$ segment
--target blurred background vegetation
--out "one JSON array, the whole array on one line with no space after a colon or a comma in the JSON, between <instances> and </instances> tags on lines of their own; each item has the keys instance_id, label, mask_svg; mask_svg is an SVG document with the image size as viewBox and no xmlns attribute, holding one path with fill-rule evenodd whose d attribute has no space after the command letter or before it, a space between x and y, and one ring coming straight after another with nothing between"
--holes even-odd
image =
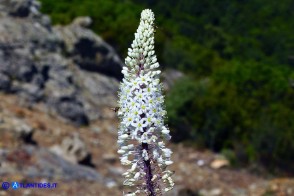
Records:
<instances>
[{"instance_id":1,"label":"blurred background vegetation","mask_svg":"<svg viewBox=\"0 0 294 196\"><path fill-rule=\"evenodd\" d=\"M181 79L167 95L168 122L171 128L174 142L184 142L202 148L208 148L226 155L237 164L261 163L271 169L280 168L294 171L294 32L294 1L290 0L277 1L273 0L240 0L236 1L226 0L193 1L167 0L148 0L144 1L134 0L109 1L99 0L66 0L54 1L50 0L41 0L43 11L51 16L55 24L68 24L77 16L90 16L94 21L91 28L115 48L123 59L126 55L127 49L130 45L137 27L141 10L149 7L155 12L157 25L156 40L156 51L160 62L164 69L170 68L177 69L185 73L185 77Z\"/></svg>"}]
</instances>

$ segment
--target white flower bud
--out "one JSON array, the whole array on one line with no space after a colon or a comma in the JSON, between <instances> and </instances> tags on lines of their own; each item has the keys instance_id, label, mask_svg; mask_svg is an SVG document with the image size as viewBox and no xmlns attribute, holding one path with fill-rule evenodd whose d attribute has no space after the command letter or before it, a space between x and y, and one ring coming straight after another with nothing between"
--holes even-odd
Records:
<instances>
[{"instance_id":1,"label":"white flower bud","mask_svg":"<svg viewBox=\"0 0 294 196\"><path fill-rule=\"evenodd\" d=\"M161 150L164 152L165 157L170 157L172 153L173 152L169 149L166 148Z\"/></svg>"},{"instance_id":2,"label":"white flower bud","mask_svg":"<svg viewBox=\"0 0 294 196\"><path fill-rule=\"evenodd\" d=\"M136 169L137 165L137 163L134 163L129 171L132 172Z\"/></svg>"},{"instance_id":3,"label":"white flower bud","mask_svg":"<svg viewBox=\"0 0 294 196\"><path fill-rule=\"evenodd\" d=\"M119 137L122 139L127 139L129 136L126 134L124 134Z\"/></svg>"},{"instance_id":4,"label":"white flower bud","mask_svg":"<svg viewBox=\"0 0 294 196\"><path fill-rule=\"evenodd\" d=\"M151 65L150 68L153 69L154 69L159 67L159 63L155 63Z\"/></svg>"},{"instance_id":5,"label":"white flower bud","mask_svg":"<svg viewBox=\"0 0 294 196\"><path fill-rule=\"evenodd\" d=\"M165 129L161 131L163 132L161 133L165 134L169 134L171 132L167 129Z\"/></svg>"},{"instance_id":6,"label":"white flower bud","mask_svg":"<svg viewBox=\"0 0 294 196\"><path fill-rule=\"evenodd\" d=\"M131 163L131 161L127 160L121 160L122 165L130 165Z\"/></svg>"},{"instance_id":7,"label":"white flower bud","mask_svg":"<svg viewBox=\"0 0 294 196\"><path fill-rule=\"evenodd\" d=\"M143 149L142 153L142 157L143 157L145 161L149 160L148 152L144 149Z\"/></svg>"},{"instance_id":8,"label":"white flower bud","mask_svg":"<svg viewBox=\"0 0 294 196\"><path fill-rule=\"evenodd\" d=\"M137 172L134 177L134 179L138 180L137 179L139 178L140 174L140 172Z\"/></svg>"},{"instance_id":9,"label":"white flower bud","mask_svg":"<svg viewBox=\"0 0 294 196\"><path fill-rule=\"evenodd\" d=\"M162 177L163 180L167 179L169 176L168 174L164 174Z\"/></svg>"},{"instance_id":10,"label":"white flower bud","mask_svg":"<svg viewBox=\"0 0 294 196\"><path fill-rule=\"evenodd\" d=\"M125 152L125 151L121 149L117 151L119 154L124 154Z\"/></svg>"},{"instance_id":11,"label":"white flower bud","mask_svg":"<svg viewBox=\"0 0 294 196\"><path fill-rule=\"evenodd\" d=\"M126 151L127 149L128 151L128 146L122 146L121 149Z\"/></svg>"}]
</instances>

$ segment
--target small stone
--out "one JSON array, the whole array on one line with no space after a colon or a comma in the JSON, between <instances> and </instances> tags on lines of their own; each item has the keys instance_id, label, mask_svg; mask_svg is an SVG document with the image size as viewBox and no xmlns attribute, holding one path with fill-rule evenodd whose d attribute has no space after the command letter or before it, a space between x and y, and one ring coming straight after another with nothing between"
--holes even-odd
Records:
<instances>
[{"instance_id":1,"label":"small stone","mask_svg":"<svg viewBox=\"0 0 294 196\"><path fill-rule=\"evenodd\" d=\"M277 184L273 184L271 187L271 190L274 191L278 190L278 188L279 188Z\"/></svg>"},{"instance_id":2,"label":"small stone","mask_svg":"<svg viewBox=\"0 0 294 196\"><path fill-rule=\"evenodd\" d=\"M118 186L116 185L118 184L114 181L110 181L106 182L106 187L111 188Z\"/></svg>"},{"instance_id":3,"label":"small stone","mask_svg":"<svg viewBox=\"0 0 294 196\"><path fill-rule=\"evenodd\" d=\"M117 155L110 153L106 153L108 154L104 154L102 157L105 162L111 163L115 163L117 159Z\"/></svg>"},{"instance_id":4,"label":"small stone","mask_svg":"<svg viewBox=\"0 0 294 196\"><path fill-rule=\"evenodd\" d=\"M27 123L20 119L14 118L7 122L8 127L11 127L15 134L16 138L18 138L22 140L23 142L31 144L36 144L35 140L34 142L33 139L34 129L29 125Z\"/></svg>"},{"instance_id":5,"label":"small stone","mask_svg":"<svg viewBox=\"0 0 294 196\"><path fill-rule=\"evenodd\" d=\"M23 194L24 196L28 195L32 195L31 194L32 191L28 189L27 189L25 190L24 190Z\"/></svg>"},{"instance_id":6,"label":"small stone","mask_svg":"<svg viewBox=\"0 0 294 196\"><path fill-rule=\"evenodd\" d=\"M101 132L101 128L99 127L92 127L91 130L96 133L100 133Z\"/></svg>"},{"instance_id":7,"label":"small stone","mask_svg":"<svg viewBox=\"0 0 294 196\"><path fill-rule=\"evenodd\" d=\"M199 165L200 167L205 165L205 161L203 160L198 160L197 163L198 167Z\"/></svg>"},{"instance_id":8,"label":"small stone","mask_svg":"<svg viewBox=\"0 0 294 196\"><path fill-rule=\"evenodd\" d=\"M78 134L72 134L74 135L64 138L61 144L62 145L55 145L50 148L51 152L55 153L56 154L73 163L79 163L86 159L89 154L85 143L80 137Z\"/></svg>"},{"instance_id":9,"label":"small stone","mask_svg":"<svg viewBox=\"0 0 294 196\"><path fill-rule=\"evenodd\" d=\"M210 195L213 196L221 195L222 191L222 190L218 188L214 188L216 189L212 189L210 192Z\"/></svg>"},{"instance_id":10,"label":"small stone","mask_svg":"<svg viewBox=\"0 0 294 196\"><path fill-rule=\"evenodd\" d=\"M229 166L229 161L225 159L215 159L215 160L211 162L210 167L214 169L219 169L226 166Z\"/></svg>"},{"instance_id":11,"label":"small stone","mask_svg":"<svg viewBox=\"0 0 294 196\"><path fill-rule=\"evenodd\" d=\"M201 189L200 191L199 189L199 194L202 195L209 195L208 191L205 189Z\"/></svg>"},{"instance_id":12,"label":"small stone","mask_svg":"<svg viewBox=\"0 0 294 196\"><path fill-rule=\"evenodd\" d=\"M257 185L255 184L251 184L249 187L250 190L256 190L257 189Z\"/></svg>"}]
</instances>

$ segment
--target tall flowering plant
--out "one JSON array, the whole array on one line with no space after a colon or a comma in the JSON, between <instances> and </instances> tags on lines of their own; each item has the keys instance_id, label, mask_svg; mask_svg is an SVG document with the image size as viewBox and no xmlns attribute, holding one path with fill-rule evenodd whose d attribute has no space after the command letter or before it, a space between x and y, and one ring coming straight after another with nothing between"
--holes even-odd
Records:
<instances>
[{"instance_id":1,"label":"tall flowering plant","mask_svg":"<svg viewBox=\"0 0 294 196\"><path fill-rule=\"evenodd\" d=\"M139 193L145 193L151 196L159 195L163 192L169 191L173 188L174 184L171 177L172 172L166 169L168 165L172 164L171 158L172 151L166 147L164 141L171 138L169 129L164 124L164 119L166 112L164 109L164 98L162 94L162 86L159 79L159 75L161 72L157 69L159 66L154 50L154 14L150 9L142 10L140 24L135 34L135 38L131 46L128 50L128 56L125 60L125 65L122 71L124 78L121 82L119 96L119 104L118 115L121 120L118 135L118 142L120 158L121 163L130 167L123 175L125 178L124 185L136 187L133 193L128 193L129 196Z\"/></svg>"}]
</instances>

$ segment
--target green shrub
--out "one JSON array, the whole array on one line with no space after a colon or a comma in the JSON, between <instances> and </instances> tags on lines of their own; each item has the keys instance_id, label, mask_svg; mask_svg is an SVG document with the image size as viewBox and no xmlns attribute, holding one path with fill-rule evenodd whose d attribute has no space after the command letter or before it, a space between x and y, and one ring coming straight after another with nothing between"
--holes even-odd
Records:
<instances>
[{"instance_id":1,"label":"green shrub","mask_svg":"<svg viewBox=\"0 0 294 196\"><path fill-rule=\"evenodd\" d=\"M211 74L215 68L219 67L223 62L218 53L210 49L208 49L196 43L191 43L191 41L185 37L181 36L175 36L173 39L166 41L163 55L163 59L165 63L171 67L176 68L188 73L193 73L194 76L203 77Z\"/></svg>"},{"instance_id":2,"label":"green shrub","mask_svg":"<svg viewBox=\"0 0 294 196\"><path fill-rule=\"evenodd\" d=\"M294 158L294 114L293 107L294 90L289 83L290 75L292 70L284 66L270 66L265 64L254 62L249 62L243 63L232 61L214 71L210 77L198 79L196 83L193 78L186 78L178 82L167 97L167 107L170 124L174 127L173 131L174 141L191 140L197 143L197 145L208 147L216 151L230 149L235 152L240 161L274 161L271 163L290 163Z\"/></svg>"}]
</instances>

